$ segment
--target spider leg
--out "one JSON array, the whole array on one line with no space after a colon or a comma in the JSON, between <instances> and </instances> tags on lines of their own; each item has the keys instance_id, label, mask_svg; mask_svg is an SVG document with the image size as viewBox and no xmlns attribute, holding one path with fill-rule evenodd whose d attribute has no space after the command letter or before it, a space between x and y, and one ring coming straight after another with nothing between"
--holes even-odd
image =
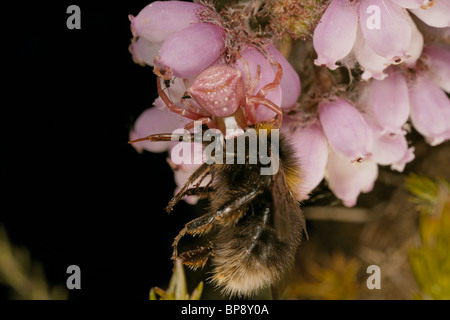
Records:
<instances>
[{"instance_id":1,"label":"spider leg","mask_svg":"<svg viewBox=\"0 0 450 320\"><path fill-rule=\"evenodd\" d=\"M201 117L185 125L185 129L187 130L191 129L200 122L200 124L204 124L208 126L208 128L213 129L211 128L216 128L216 123L212 118L208 117Z\"/></svg>"},{"instance_id":2,"label":"spider leg","mask_svg":"<svg viewBox=\"0 0 450 320\"><path fill-rule=\"evenodd\" d=\"M274 90L278 88L280 84L283 73L281 65L278 63L274 63L277 67L277 72L273 81L273 82L267 84L260 89L256 95L257 96L265 97L266 96L268 91Z\"/></svg>"},{"instance_id":3,"label":"spider leg","mask_svg":"<svg viewBox=\"0 0 450 320\"><path fill-rule=\"evenodd\" d=\"M154 134L141 138L129 141L128 143L133 143L143 141L149 141L153 142L164 141L178 141L189 142L194 141L194 134L192 133L178 134L167 133L163 133L161 134Z\"/></svg>"},{"instance_id":4,"label":"spider leg","mask_svg":"<svg viewBox=\"0 0 450 320\"><path fill-rule=\"evenodd\" d=\"M196 114L200 116L209 116L209 114L205 111L203 110L195 104L188 100L189 97L186 91L184 98L183 96L181 99L181 101L184 106L191 112Z\"/></svg>"},{"instance_id":5,"label":"spider leg","mask_svg":"<svg viewBox=\"0 0 450 320\"><path fill-rule=\"evenodd\" d=\"M166 105L172 112L177 113L185 117L194 120L200 119L199 118L203 116L193 112L192 110L190 111L186 109L176 105L172 102L165 92L161 87L161 77L158 77L157 82L157 87L158 93L161 98Z\"/></svg>"},{"instance_id":6,"label":"spider leg","mask_svg":"<svg viewBox=\"0 0 450 320\"><path fill-rule=\"evenodd\" d=\"M257 68L255 77L252 84L247 91L247 95L252 95L253 91L254 91L257 85L260 80L261 73L261 69L260 65L257 65Z\"/></svg>"},{"instance_id":7,"label":"spider leg","mask_svg":"<svg viewBox=\"0 0 450 320\"><path fill-rule=\"evenodd\" d=\"M280 126L282 122L283 112L282 114L282 109L277 105L271 101L265 98L258 96L253 96L247 99L249 104L257 104L262 105L268 108L276 113L278 117L277 118L278 125Z\"/></svg>"}]
</instances>

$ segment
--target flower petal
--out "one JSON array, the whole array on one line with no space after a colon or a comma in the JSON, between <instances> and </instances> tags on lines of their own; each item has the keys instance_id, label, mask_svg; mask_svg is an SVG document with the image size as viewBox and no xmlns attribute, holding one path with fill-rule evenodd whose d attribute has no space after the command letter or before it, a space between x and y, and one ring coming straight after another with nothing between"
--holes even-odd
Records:
<instances>
[{"instance_id":1,"label":"flower petal","mask_svg":"<svg viewBox=\"0 0 450 320\"><path fill-rule=\"evenodd\" d=\"M436 45L432 45L425 48L423 54L427 58L426 62L430 68L430 78L436 83L444 90L450 93L450 48L446 48Z\"/></svg>"},{"instance_id":2,"label":"flower petal","mask_svg":"<svg viewBox=\"0 0 450 320\"><path fill-rule=\"evenodd\" d=\"M154 65L153 61L157 55L162 43L154 43L150 42L142 37L136 38L135 37L129 47L129 50L132 55L132 58L134 62L142 66L148 65L153 66Z\"/></svg>"},{"instance_id":3,"label":"flower petal","mask_svg":"<svg viewBox=\"0 0 450 320\"><path fill-rule=\"evenodd\" d=\"M377 54L367 45L365 40L362 34L361 28L358 27L357 37L353 51L358 62L364 70L364 72L361 76L363 80L367 80L373 77L375 79L379 80L383 80L387 75L383 72L391 63L385 58Z\"/></svg>"},{"instance_id":4,"label":"flower petal","mask_svg":"<svg viewBox=\"0 0 450 320\"><path fill-rule=\"evenodd\" d=\"M370 192L372 189L378 175L378 165L373 161L367 161L363 163L350 163L347 158L341 156L330 150L328 159L328 163L325 177L330 188L337 197L342 200L343 204L348 207L356 206L357 198L361 192Z\"/></svg>"},{"instance_id":5,"label":"flower petal","mask_svg":"<svg viewBox=\"0 0 450 320\"><path fill-rule=\"evenodd\" d=\"M444 92L432 81L426 75L419 75L413 84L409 86L409 91L411 107L411 119L414 126L418 132L425 136L428 143L433 146L437 145L450 138L450 100Z\"/></svg>"},{"instance_id":6,"label":"flower petal","mask_svg":"<svg viewBox=\"0 0 450 320\"><path fill-rule=\"evenodd\" d=\"M322 180L324 176L328 157L328 145L324 134L319 124L311 124L303 128L299 128L290 134L291 141L299 161L302 172L302 181L301 188L297 193L297 200L302 201L308 199L308 195Z\"/></svg>"},{"instance_id":7,"label":"flower petal","mask_svg":"<svg viewBox=\"0 0 450 320\"><path fill-rule=\"evenodd\" d=\"M373 139L372 132L360 112L348 102L342 98L338 98L334 101L324 100L319 105L319 118L331 148L336 152L343 156L348 158L347 162L361 162L370 158L372 153Z\"/></svg>"},{"instance_id":8,"label":"flower petal","mask_svg":"<svg viewBox=\"0 0 450 320\"><path fill-rule=\"evenodd\" d=\"M406 58L404 62L406 66L410 68L414 68L418 59L420 58L423 48L424 42L424 38L423 36L410 16L408 14L408 22L411 28L411 41L408 48L406 52L408 58Z\"/></svg>"},{"instance_id":9,"label":"flower petal","mask_svg":"<svg viewBox=\"0 0 450 320\"><path fill-rule=\"evenodd\" d=\"M397 70L391 67L387 70L388 76L385 80L371 80L370 100L373 112L378 122L383 128L385 132L389 133L400 134L403 132L402 128L408 119L410 112L410 108L407 82L401 71Z\"/></svg>"},{"instance_id":10,"label":"flower petal","mask_svg":"<svg viewBox=\"0 0 450 320\"><path fill-rule=\"evenodd\" d=\"M368 116L365 116L366 121L371 128L374 135L373 160L380 165L391 165L391 169L399 171L403 171L405 165L414 159L414 147L408 149L408 145L405 134L394 134L385 132L381 126L375 122L375 119Z\"/></svg>"},{"instance_id":11,"label":"flower petal","mask_svg":"<svg viewBox=\"0 0 450 320\"><path fill-rule=\"evenodd\" d=\"M208 23L198 23L192 25L177 32L168 37L164 42L160 50L159 55L155 60L155 66L160 70L165 70L165 74L169 79L173 76L183 78L189 78L194 76L204 70L216 60L222 52L224 45L223 36L224 38L224 31L221 27Z\"/></svg>"},{"instance_id":12,"label":"flower petal","mask_svg":"<svg viewBox=\"0 0 450 320\"><path fill-rule=\"evenodd\" d=\"M388 59L392 63L398 63L407 58L406 52L409 46L411 39L411 28L407 20L408 16L406 10L388 0L360 0L360 23L362 32L367 44L374 52L383 57Z\"/></svg>"},{"instance_id":13,"label":"flower petal","mask_svg":"<svg viewBox=\"0 0 450 320\"><path fill-rule=\"evenodd\" d=\"M423 0L391 0L400 6L404 8L413 9L420 8L421 4L422 4Z\"/></svg>"},{"instance_id":14,"label":"flower petal","mask_svg":"<svg viewBox=\"0 0 450 320\"><path fill-rule=\"evenodd\" d=\"M346 0L333 0L329 5L322 17L314 32L313 39L313 45L319 57L313 62L317 65L324 65L334 71L337 67L336 62L350 53L355 41L358 22L358 2Z\"/></svg>"},{"instance_id":15,"label":"flower petal","mask_svg":"<svg viewBox=\"0 0 450 320\"><path fill-rule=\"evenodd\" d=\"M433 27L443 28L450 26L450 1L446 0L438 0L430 7L424 7L427 9L411 9L410 11L427 24Z\"/></svg>"},{"instance_id":16,"label":"flower petal","mask_svg":"<svg viewBox=\"0 0 450 320\"><path fill-rule=\"evenodd\" d=\"M193 23L198 23L198 20L195 14L197 10L206 9L203 5L181 1L155 1L142 9L136 17L130 16L132 33L136 37L144 37L147 41L159 43L163 42L168 37L174 33L188 26Z\"/></svg>"}]
</instances>

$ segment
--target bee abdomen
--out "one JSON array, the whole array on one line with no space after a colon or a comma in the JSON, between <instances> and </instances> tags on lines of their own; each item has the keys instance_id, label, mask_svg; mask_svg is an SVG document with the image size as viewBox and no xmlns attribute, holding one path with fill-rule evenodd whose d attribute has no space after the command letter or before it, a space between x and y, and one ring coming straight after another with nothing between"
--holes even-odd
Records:
<instances>
[{"instance_id":1,"label":"bee abdomen","mask_svg":"<svg viewBox=\"0 0 450 320\"><path fill-rule=\"evenodd\" d=\"M252 296L262 289L277 283L292 266L301 237L301 223L292 216L290 237L285 242L278 240L275 230L270 222L270 211L266 212L256 216L248 215L234 227L225 227L219 232L214 246L213 273L211 280L214 284L222 288L223 293L238 296Z\"/></svg>"}]
</instances>

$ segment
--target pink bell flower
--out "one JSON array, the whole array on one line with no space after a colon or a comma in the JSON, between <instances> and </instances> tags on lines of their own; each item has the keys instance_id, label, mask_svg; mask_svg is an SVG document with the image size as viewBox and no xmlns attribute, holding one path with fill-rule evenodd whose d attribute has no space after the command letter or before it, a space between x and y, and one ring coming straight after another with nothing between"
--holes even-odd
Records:
<instances>
[{"instance_id":1,"label":"pink bell flower","mask_svg":"<svg viewBox=\"0 0 450 320\"><path fill-rule=\"evenodd\" d=\"M393 134L385 131L376 121L376 119L366 114L365 117L366 121L373 133L374 138L373 155L373 159L377 164L385 166L390 165L392 170L402 172L406 164L415 159L414 151L414 147L408 148L408 143L404 134Z\"/></svg>"},{"instance_id":2,"label":"pink bell flower","mask_svg":"<svg viewBox=\"0 0 450 320\"><path fill-rule=\"evenodd\" d=\"M132 58L135 63L143 66L147 65L154 66L154 60L158 53L162 43L154 43L150 42L142 37L136 38L135 37L129 47L129 51L132 55Z\"/></svg>"},{"instance_id":3,"label":"pink bell flower","mask_svg":"<svg viewBox=\"0 0 450 320\"><path fill-rule=\"evenodd\" d=\"M360 22L362 33L368 46L377 54L388 59L392 63L398 64L403 60L407 58L406 54L411 38L411 28L408 22L408 13L402 8L388 0L380 2L379 0L360 0ZM375 11L373 8L377 8Z\"/></svg>"},{"instance_id":4,"label":"pink bell flower","mask_svg":"<svg viewBox=\"0 0 450 320\"><path fill-rule=\"evenodd\" d=\"M373 139L372 132L360 112L348 102L340 97L333 101L327 100L322 101L319 105L319 119L330 146L335 152L342 156L347 158L348 162L362 162L371 158L372 153Z\"/></svg>"},{"instance_id":5,"label":"pink bell flower","mask_svg":"<svg viewBox=\"0 0 450 320\"><path fill-rule=\"evenodd\" d=\"M411 120L416 130L424 136L429 144L433 146L437 145L450 138L450 100L444 92L431 80L425 74L419 74L414 83L410 84L409 89L409 95L411 107Z\"/></svg>"},{"instance_id":6,"label":"pink bell flower","mask_svg":"<svg viewBox=\"0 0 450 320\"><path fill-rule=\"evenodd\" d=\"M414 14L420 19L430 26L440 28L450 27L450 1L446 0L426 1L426 0L422 3L428 3L423 5L419 8L409 10Z\"/></svg>"},{"instance_id":7,"label":"pink bell flower","mask_svg":"<svg viewBox=\"0 0 450 320\"><path fill-rule=\"evenodd\" d=\"M132 54L134 62L143 65L148 65L153 66L153 61L157 54L164 40L174 33L194 23L199 23L195 14L201 10L208 10L205 6L199 4L181 1L155 1L142 9L136 17L129 15L129 19L131 22L131 29L133 36L132 42L129 47L129 50Z\"/></svg>"},{"instance_id":8,"label":"pink bell flower","mask_svg":"<svg viewBox=\"0 0 450 320\"><path fill-rule=\"evenodd\" d=\"M387 70L388 76L385 80L372 80L370 87L370 103L375 117L383 129L384 132L395 134L403 134L405 133L402 128L408 119L410 112L410 108L408 90L406 79L400 71L396 71L392 66Z\"/></svg>"},{"instance_id":9,"label":"pink bell flower","mask_svg":"<svg viewBox=\"0 0 450 320\"><path fill-rule=\"evenodd\" d=\"M297 191L297 198L300 202L309 198L309 194L313 189L317 187L324 177L328 156L328 143L322 129L318 123L312 123L303 128L298 128L289 134L289 137L296 152L297 157L301 166L301 176L302 180L301 189Z\"/></svg>"},{"instance_id":10,"label":"pink bell flower","mask_svg":"<svg viewBox=\"0 0 450 320\"><path fill-rule=\"evenodd\" d=\"M282 97L280 107L284 109L289 109L295 106L298 99L300 95L301 89L301 83L300 78L297 72L281 53L279 50L272 45L267 46L267 51L271 54L274 61L279 63L282 67L283 71L283 75L280 83L280 87L282 92Z\"/></svg>"},{"instance_id":11,"label":"pink bell flower","mask_svg":"<svg viewBox=\"0 0 450 320\"><path fill-rule=\"evenodd\" d=\"M404 61L404 63L407 67L412 68L416 66L417 61L420 57L422 53L424 44L424 38L422 34L410 16L408 15L407 19L409 24L411 28L411 39L410 43L406 52L407 57Z\"/></svg>"},{"instance_id":12,"label":"pink bell flower","mask_svg":"<svg viewBox=\"0 0 450 320\"><path fill-rule=\"evenodd\" d=\"M336 62L349 54L353 47L355 41L358 22L358 2L346 0L333 0L329 5L322 17L314 32L313 39L313 44L318 56L314 63L319 66L324 65L334 71L337 67Z\"/></svg>"},{"instance_id":13,"label":"pink bell flower","mask_svg":"<svg viewBox=\"0 0 450 320\"><path fill-rule=\"evenodd\" d=\"M329 187L337 197L342 201L345 206L350 207L355 206L359 195L362 192L366 193L372 190L378 174L378 165L373 161L366 161L363 163L352 163L348 161L348 158L342 156L330 150L325 178L327 180Z\"/></svg>"},{"instance_id":14,"label":"pink bell flower","mask_svg":"<svg viewBox=\"0 0 450 320\"><path fill-rule=\"evenodd\" d=\"M435 45L431 45L424 48L423 55L426 59L425 61L430 69L430 78L444 90L450 93L450 49L441 46Z\"/></svg>"},{"instance_id":15,"label":"pink bell flower","mask_svg":"<svg viewBox=\"0 0 450 320\"><path fill-rule=\"evenodd\" d=\"M165 69L168 78L174 77L187 78L195 76L212 64L220 55L224 47L224 41L225 31L220 27L216 25L208 23L198 23L192 25L177 32L168 37L162 45L158 55L155 59L154 63L160 70Z\"/></svg>"},{"instance_id":16,"label":"pink bell flower","mask_svg":"<svg viewBox=\"0 0 450 320\"><path fill-rule=\"evenodd\" d=\"M402 7L410 9L415 9L420 8L423 2L427 2L423 0L392 0L393 2Z\"/></svg>"},{"instance_id":17,"label":"pink bell flower","mask_svg":"<svg viewBox=\"0 0 450 320\"><path fill-rule=\"evenodd\" d=\"M368 80L373 77L374 79L381 80L385 79L387 75L383 72L390 64L387 58L385 58L375 53L367 44L360 27L358 27L357 36L355 44L353 50L355 57L359 64L363 67L364 71L361 77L364 80Z\"/></svg>"},{"instance_id":18,"label":"pink bell flower","mask_svg":"<svg viewBox=\"0 0 450 320\"><path fill-rule=\"evenodd\" d=\"M176 32L187 27L192 24L199 22L195 13L207 7L199 4L182 1L155 1L143 8L136 17L130 15L131 27L132 32L135 37L142 37L152 43L161 43L171 35Z\"/></svg>"}]
</instances>

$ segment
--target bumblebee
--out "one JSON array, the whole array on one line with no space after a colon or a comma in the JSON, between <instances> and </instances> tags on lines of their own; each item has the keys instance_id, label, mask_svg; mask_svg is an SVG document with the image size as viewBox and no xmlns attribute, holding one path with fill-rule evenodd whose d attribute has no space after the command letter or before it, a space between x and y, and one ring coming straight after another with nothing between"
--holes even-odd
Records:
<instances>
[{"instance_id":1,"label":"bumblebee","mask_svg":"<svg viewBox=\"0 0 450 320\"><path fill-rule=\"evenodd\" d=\"M271 175L261 175L261 169L268 166L259 160L255 163L250 160L250 148L246 148L245 161L241 165L234 160L232 164L224 163L202 164L191 176L179 192L172 198L166 209L169 213L178 201L189 194L210 200L205 214L187 223L173 241L173 259L181 258L184 264L194 269L204 266L210 259L212 274L208 281L222 289L222 294L241 297L250 297L266 287L274 288L293 265L295 254L305 232L305 221L295 194L301 182L300 171L293 149L284 136L280 134L276 153L272 144L271 133L274 126L270 123L258 123L252 127L258 136L262 129L266 129L269 152L273 161L278 161L278 171ZM195 236L210 235L209 243L179 254L177 247L182 237L189 234ZM174 139L170 133L148 136L145 140L156 141ZM209 175L211 181L205 186L199 185ZM239 152L232 152L231 156L236 160ZM230 156L228 148L225 153Z\"/></svg>"}]
</instances>

